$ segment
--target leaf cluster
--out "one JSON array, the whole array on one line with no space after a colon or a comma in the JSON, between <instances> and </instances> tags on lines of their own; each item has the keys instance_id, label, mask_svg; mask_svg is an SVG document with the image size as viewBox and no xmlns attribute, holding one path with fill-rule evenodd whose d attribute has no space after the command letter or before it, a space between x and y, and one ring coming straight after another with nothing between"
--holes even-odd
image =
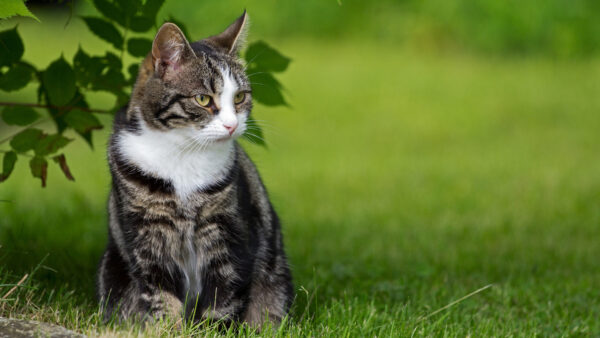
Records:
<instances>
[{"instance_id":1,"label":"leaf cluster","mask_svg":"<svg viewBox=\"0 0 600 338\"><path fill-rule=\"evenodd\" d=\"M63 148L75 140L63 135L71 129L93 148L92 132L104 127L97 114L112 114L126 105L139 68L139 59L129 66L122 63L125 52L136 58L144 58L151 49L152 41L144 36L157 29L157 15L165 0L92 0L98 15L81 17L89 30L111 47L102 55L90 55L81 45L71 61L61 55L45 68L39 68L22 59L25 47L17 27L0 32L0 91L9 92L20 90L31 84L37 84L36 103L0 102L0 120L16 132L10 135L0 135L0 151L3 155L0 183L8 179L20 157L28 158L31 172L34 177L41 179L42 186L46 185L47 171L49 159L56 163L67 179L73 180ZM253 96L256 101L267 106L288 105L282 93L283 86L272 74L284 71L288 67L290 60L264 42L258 41L249 46L244 56L247 63L248 74L252 82ZM114 95L115 101L113 107L108 110L95 109L88 103L87 93L100 91ZM262 130L254 120L249 120L251 132L246 135L249 140L264 145ZM55 129L51 132L34 127L48 120L52 121ZM168 21L175 22L187 35L185 25L170 16ZM5 151L1 148L6 145L11 147ZM0 11L0 18L7 14Z\"/></svg>"}]
</instances>

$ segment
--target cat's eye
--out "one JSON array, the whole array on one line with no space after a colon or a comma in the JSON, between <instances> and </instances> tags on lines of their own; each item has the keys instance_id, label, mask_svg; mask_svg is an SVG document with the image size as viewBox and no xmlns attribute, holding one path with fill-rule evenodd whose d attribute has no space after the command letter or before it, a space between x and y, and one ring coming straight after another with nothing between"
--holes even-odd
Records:
<instances>
[{"instance_id":1,"label":"cat's eye","mask_svg":"<svg viewBox=\"0 0 600 338\"><path fill-rule=\"evenodd\" d=\"M206 107L211 103L211 97L208 95L200 94L202 95L197 95L195 98L196 102L200 105Z\"/></svg>"},{"instance_id":2,"label":"cat's eye","mask_svg":"<svg viewBox=\"0 0 600 338\"><path fill-rule=\"evenodd\" d=\"M239 104L243 102L246 96L247 95L243 92L238 92L234 97L234 102L235 104Z\"/></svg>"}]
</instances>

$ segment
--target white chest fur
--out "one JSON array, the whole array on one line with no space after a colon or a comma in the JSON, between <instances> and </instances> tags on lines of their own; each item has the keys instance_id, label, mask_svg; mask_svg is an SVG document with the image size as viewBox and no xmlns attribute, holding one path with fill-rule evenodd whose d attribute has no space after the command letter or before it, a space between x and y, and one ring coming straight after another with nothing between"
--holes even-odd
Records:
<instances>
[{"instance_id":1,"label":"white chest fur","mask_svg":"<svg viewBox=\"0 0 600 338\"><path fill-rule=\"evenodd\" d=\"M182 130L158 131L143 128L140 134L136 134L124 131L118 135L117 148L121 155L128 161L132 162L144 172L168 181L172 183L176 193L182 200L195 191L212 185L224 179L234 161L233 157L234 145L232 140L220 141L206 145L194 140L194 130L186 129Z\"/></svg>"}]
</instances>

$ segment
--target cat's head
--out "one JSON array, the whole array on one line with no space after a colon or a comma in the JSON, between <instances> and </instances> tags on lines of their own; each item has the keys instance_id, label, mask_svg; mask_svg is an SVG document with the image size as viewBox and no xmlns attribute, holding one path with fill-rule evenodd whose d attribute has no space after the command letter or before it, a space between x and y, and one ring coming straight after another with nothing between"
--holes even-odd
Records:
<instances>
[{"instance_id":1,"label":"cat's head","mask_svg":"<svg viewBox=\"0 0 600 338\"><path fill-rule=\"evenodd\" d=\"M233 139L242 135L246 129L246 122L252 107L251 87L238 53L244 42L248 20L246 12L221 33L196 42L190 43L179 28L174 23L166 23L161 26L153 42L152 49L143 63L135 85L128 111L128 118L137 122L142 128L164 132L172 137L181 138L182 143L189 141L206 144L216 143Z\"/></svg>"}]
</instances>

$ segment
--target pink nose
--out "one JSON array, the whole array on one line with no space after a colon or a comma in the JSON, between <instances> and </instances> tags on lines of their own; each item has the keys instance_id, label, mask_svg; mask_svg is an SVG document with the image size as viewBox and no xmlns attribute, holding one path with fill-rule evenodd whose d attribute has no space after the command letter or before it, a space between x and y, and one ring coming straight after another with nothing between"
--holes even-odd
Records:
<instances>
[{"instance_id":1,"label":"pink nose","mask_svg":"<svg viewBox=\"0 0 600 338\"><path fill-rule=\"evenodd\" d=\"M237 128L237 124L231 125L232 126L224 124L223 126L226 128L229 133L229 135L232 135L236 129Z\"/></svg>"}]
</instances>

